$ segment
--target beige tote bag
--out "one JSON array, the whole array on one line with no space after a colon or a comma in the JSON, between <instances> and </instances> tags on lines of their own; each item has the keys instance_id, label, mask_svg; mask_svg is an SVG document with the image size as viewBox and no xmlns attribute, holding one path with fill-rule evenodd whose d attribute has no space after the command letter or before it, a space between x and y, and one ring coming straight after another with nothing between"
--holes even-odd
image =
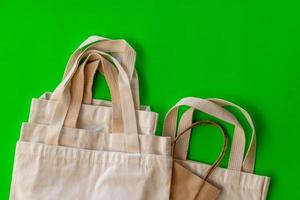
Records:
<instances>
[{"instance_id":1,"label":"beige tote bag","mask_svg":"<svg viewBox=\"0 0 300 200\"><path fill-rule=\"evenodd\" d=\"M97 36L91 36L80 45L72 55L68 62L64 76L66 76L74 65L79 65L82 59L82 55L93 50L97 50L109 53L113 56L120 62L131 82L131 88L137 113L138 127L139 133L144 134L154 134L156 129L158 114L151 111L149 106L140 106L138 80L137 74L134 68L135 58L135 50L124 40L112 40ZM107 76L101 69L103 68L95 67L98 62L89 62L85 69L83 103L80 109L77 124L77 128L92 130L100 130L103 132L120 132L121 129L116 129L112 125L112 118L121 118L120 115L119 109L117 109L119 102L115 101L115 113L112 112L112 102L104 100L100 100L92 99L92 88L94 75L97 70L104 74L109 86L110 90L118 91L117 86L114 81L117 77L117 73L116 70L112 70L112 76ZM32 101L29 118L29 122L48 125L50 123L50 119L55 109L55 102L52 102L51 93L47 92L38 99L33 99ZM68 127L74 127L67 122L65 125ZM77 84L72 81L72 86Z\"/></svg>"},{"instance_id":2,"label":"beige tote bag","mask_svg":"<svg viewBox=\"0 0 300 200\"><path fill-rule=\"evenodd\" d=\"M204 124L211 125L218 127L222 133L224 138L224 144L221 152L218 158L206 173L205 177L201 178L175 161L173 164L172 176L171 187L170 199L173 200L216 200L218 197L221 190L207 181L210 176L223 159L227 149L228 141L228 136L223 128L218 124L214 122L208 121L197 121L177 135L175 140L171 143L174 145L178 139L184 135L189 130L193 128Z\"/></svg>"},{"instance_id":3,"label":"beige tote bag","mask_svg":"<svg viewBox=\"0 0 300 200\"><path fill-rule=\"evenodd\" d=\"M179 132L190 126L192 122L192 115L194 110L199 110L210 115L234 125L234 132L231 149L229 161L227 169L217 167L213 174L209 177L208 181L222 190L218 199L223 200L262 200L266 199L270 180L268 177L256 175L253 174L255 159L256 144L254 126L248 113L243 109L229 102L219 99L204 99L189 97L181 100L170 110L166 116L164 126L164 135L167 136L175 137L176 131L178 111L178 107L183 106L192 107L184 113L180 121ZM177 162L192 172L201 177L205 176L206 172L210 167L209 165L197 162L186 160L190 134L185 134L176 142L176 146L174 150L174 157ZM253 131L249 148L244 159L245 140L245 136L243 128L233 115L222 107L227 105L236 107L241 110L251 126Z\"/></svg>"},{"instance_id":4,"label":"beige tote bag","mask_svg":"<svg viewBox=\"0 0 300 200\"><path fill-rule=\"evenodd\" d=\"M101 199L110 200L124 199L133 200L169 200L172 161L171 152L171 138L142 134L138 134L136 111L128 77L125 71L116 59L104 52L94 50L83 55L84 61L80 66L75 65L50 97L52 101L56 103L56 107L49 124L23 123L21 132L21 136L16 149L10 200L51 200L55 199L74 200L97 200ZM69 128L64 125L69 112L80 105L77 101L81 99L71 94L70 82L75 79L80 80L84 79L84 69L91 60L98 62L103 71L110 72L111 69L117 69L118 73L117 81L121 106L123 134L113 133L103 133L75 128ZM85 88L81 84L77 91L81 91ZM76 99L75 103L71 103L74 98Z\"/></svg>"}]
</instances>

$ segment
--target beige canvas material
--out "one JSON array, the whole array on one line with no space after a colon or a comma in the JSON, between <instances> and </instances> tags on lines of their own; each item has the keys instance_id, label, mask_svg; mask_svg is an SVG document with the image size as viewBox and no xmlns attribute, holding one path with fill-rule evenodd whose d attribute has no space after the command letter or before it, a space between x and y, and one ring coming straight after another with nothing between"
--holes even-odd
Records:
<instances>
[{"instance_id":1,"label":"beige canvas material","mask_svg":"<svg viewBox=\"0 0 300 200\"><path fill-rule=\"evenodd\" d=\"M135 53L134 51L126 41L122 40L109 40L101 37L93 36L85 41L74 53L71 57L70 61L68 62L66 71L67 73L72 65L77 65L77 62L81 60L82 56L86 55L87 53L91 53L95 51L103 51L108 52L115 56L116 59L121 62L121 66L123 66L125 71L130 79L134 85L132 92L134 96L135 104L136 108L139 108L138 85L137 77L134 69ZM119 103L117 102L113 105L115 109L113 109L117 111L113 113L113 120L120 119L120 116L114 116L120 113L118 107ZM106 78L109 85L115 85L114 82L115 77L111 76L107 76L107 70L104 70L104 74L106 74ZM113 96L118 94L112 89L115 87L110 87L111 92ZM67 115L66 123L69 124L69 118ZM102 71L100 66L98 71ZM117 101L119 98L113 98ZM115 132L115 128L113 125L113 129ZM112 71L113 72L112 68L108 68ZM121 128L117 130L119 132ZM97 64L102 64L101 62ZM87 90L87 92L91 90ZM87 79L90 80L92 79ZM119 123L114 123L117 124Z\"/></svg>"},{"instance_id":2,"label":"beige canvas material","mask_svg":"<svg viewBox=\"0 0 300 200\"><path fill-rule=\"evenodd\" d=\"M104 62L95 51L86 51L82 56L87 56L84 61L79 68L79 70L75 73L71 83L70 92L71 90L71 101L66 118L64 123L66 127L71 127L75 128L77 125L77 121L80 110L81 105L83 101L84 88L85 76L86 69L90 67L90 66L95 69L100 68L99 71L103 71L107 82L109 87L110 92L112 99L112 104L113 108L112 113L113 118L112 119L112 131L115 132L121 133L123 129L122 124L122 115L120 98L117 85L117 72L114 68L110 67L104 67L103 62Z\"/></svg>"},{"instance_id":3,"label":"beige canvas material","mask_svg":"<svg viewBox=\"0 0 300 200\"><path fill-rule=\"evenodd\" d=\"M251 137L251 139L248 150L247 149L246 155L244 159L242 169L244 172L253 173L254 173L255 162L256 158L256 133L254 125L252 120L249 114L246 110L239 106L235 104L225 100L221 99L214 98L210 98L209 100L223 107L226 106L230 106L235 108L239 110L244 116L248 122L252 130Z\"/></svg>"},{"instance_id":4,"label":"beige canvas material","mask_svg":"<svg viewBox=\"0 0 300 200\"><path fill-rule=\"evenodd\" d=\"M119 127L125 125L120 132L125 130L127 133L126 128L131 131L137 131L135 127L130 126L135 123L130 124L130 123L127 124L126 122L130 117L132 121L137 119L132 117L135 115L135 110L130 110L130 106L134 106L135 105L130 105L132 102L125 99L132 98L132 92L128 83L124 80L128 78L124 70L120 65L114 58L103 52L94 50L90 50L82 53L78 58L78 60L81 60L81 56L86 57L83 63L80 63L81 67L74 65L73 69L75 69L72 73L72 71L67 75L74 75L74 78L80 77L82 78L85 76L80 76L84 70L89 59L93 59L94 62L101 63L100 67L103 67L104 71L114 67L111 62L117 63L118 65L117 67L119 71L119 76L118 82L120 87L118 88L120 93L115 99L112 95L112 102L117 102L121 105L122 109L127 112L119 112L124 115L128 115L127 118L124 116L122 116L124 123L115 125ZM57 106L60 109L68 111L69 112L64 112L67 114L64 120L59 122L68 125L68 122L72 121L72 119L76 120L79 114L76 114L77 110L71 109L76 107L80 108L80 103L81 105L80 99L76 98L77 95L70 94L70 90L68 90L68 94L64 88L64 84L68 83L63 81L60 86L56 89L51 97L53 96L54 100L57 96L61 96L66 100L60 102L65 102L70 101L69 105L61 104L62 107ZM78 91L83 90L83 85L80 86L82 87L78 87ZM58 114L62 111L57 109L59 111L55 114ZM54 116L54 119L57 120L57 116ZM71 101L76 99L80 101ZM111 58L111 60L107 60L107 58ZM79 67L79 70L75 71L78 67ZM113 126L115 123L113 120ZM73 112L69 115L72 110ZM121 123L120 120L117 122ZM70 116L72 118L69 120ZM67 95L66 97L63 95Z\"/></svg>"},{"instance_id":5,"label":"beige canvas material","mask_svg":"<svg viewBox=\"0 0 300 200\"><path fill-rule=\"evenodd\" d=\"M78 129L63 127L60 138L60 145L63 146L76 148L93 150L125 152L126 150L125 142L125 138L124 134L104 134L100 131L91 131L83 129ZM171 151L170 147L171 143L171 139L167 137L161 137L150 135L145 135L139 134L139 140L141 149L141 153L146 154L171 155ZM20 140L23 141L41 143L47 143L46 139L52 136L51 127L47 125L43 125L30 123L23 123L21 133Z\"/></svg>"},{"instance_id":6,"label":"beige canvas material","mask_svg":"<svg viewBox=\"0 0 300 200\"><path fill-rule=\"evenodd\" d=\"M223 159L227 149L228 140L228 136L225 131L220 125L213 122L207 121L199 121L194 123L186 129L177 135L175 142L189 130L195 127L203 124L207 124L212 125L218 127L221 131L223 135L224 139L224 144L221 153L216 161L206 173L206 175L202 178L192 172L179 164L175 161L173 164L172 178L170 199L175 200L216 200L218 197L221 190L207 181L216 168Z\"/></svg>"},{"instance_id":7,"label":"beige canvas material","mask_svg":"<svg viewBox=\"0 0 300 200\"><path fill-rule=\"evenodd\" d=\"M257 175L252 174L244 172L240 172L223 168L217 168L214 172L209 178L209 182L214 185L221 189L220 195L219 195L218 199L223 200L263 200L267 199L267 196L270 180L268 177ZM196 162L188 160L180 160L176 160L176 161L190 171L194 173L198 176L204 176L206 171L210 168L210 165L203 163Z\"/></svg>"},{"instance_id":8,"label":"beige canvas material","mask_svg":"<svg viewBox=\"0 0 300 200\"><path fill-rule=\"evenodd\" d=\"M118 90L117 85L115 80L117 75L116 70L112 68L113 75L109 76L106 72L109 70L103 70L102 65L97 59L93 61L86 62L85 75L82 80L84 79L84 90L79 95L83 96L83 104L74 109L73 102L71 104L70 111L66 119L65 126L70 127L75 127L92 130L93 129L101 130L104 132L121 132L122 128L120 122L121 118L118 97L114 98L116 103L98 100L92 100L92 84L94 75L97 70L104 73L113 97L119 95L118 92L113 92ZM111 40L96 36L92 36L85 41L73 54L70 59L67 66L65 76L70 70L70 69L79 64L83 57L93 53L95 51L106 51L116 56L117 59L121 61L123 69L131 79L132 94L133 94L135 102L135 106L137 109L138 129L140 134L155 134L158 116L156 112L151 112L148 107L139 106L138 87L138 81L136 71L134 70L135 52L125 40ZM55 103L48 95L44 95L41 99L34 99L32 103L29 121L35 123L48 124L52 113L54 112ZM79 91L78 88L82 86L82 83L77 83L79 79L72 80L71 88L76 88L72 91ZM114 111L110 108L107 107L114 106ZM111 123L114 121L120 121L116 123ZM78 118L78 122L73 120ZM71 101L75 101L73 97ZM44 102L46 98L48 102ZM73 116L79 115L77 118ZM69 119L72 115L73 119ZM42 109L44 112L40 113ZM117 124L117 127L113 126Z\"/></svg>"},{"instance_id":9,"label":"beige canvas material","mask_svg":"<svg viewBox=\"0 0 300 200\"><path fill-rule=\"evenodd\" d=\"M143 199L148 200L169 200L172 163L170 138L159 137L151 135L142 135L138 133L138 129L135 106L130 86L130 81L125 71L116 59L108 54L100 51L96 51L92 54L98 58L104 68L116 68L118 72L117 82L119 91L119 101L121 105L123 134L115 133L103 133L99 134L91 131L74 128L68 128L64 126L65 120L68 113L72 98L70 84L76 73L80 70L78 65L74 65L69 72L50 97L50 101L56 101L56 105L48 125L43 125L34 123L24 124L22 130L20 141L17 144L10 200L51 200L55 199L78 200L86 199L93 200L103 199L114 200L118 199L139 200ZM89 59L90 53L81 65L84 69L85 62Z\"/></svg>"},{"instance_id":10,"label":"beige canvas material","mask_svg":"<svg viewBox=\"0 0 300 200\"><path fill-rule=\"evenodd\" d=\"M183 99L176 104L168 113L165 120L164 129L168 131L166 135L172 136L176 134L176 123L178 107L183 105L188 106L195 110L199 110L229 123L235 126L234 134L239 134L238 136L234 135L230 154L230 158L227 169L218 167L210 177L209 180L212 184L217 186L222 190L218 199L235 200L262 200L266 199L270 180L270 178L263 176L255 175L251 172L243 171L244 168L251 169L253 161L249 162L251 166L243 164L247 158L247 155L244 160L243 156L245 145L245 136L242 128L234 116L228 111L221 106L228 105L225 100L208 100L197 98L189 97ZM186 153L182 154L181 151L186 152L185 146L186 148L187 138L188 133L177 141L175 150L174 151L175 160L184 167L200 177L205 176L206 172L211 166L203 163L191 161L181 155L186 155ZM179 130L183 129L190 125L191 122L189 117L192 113L192 109L188 109L183 115L181 119L185 121L180 122L181 126ZM249 148L254 148L253 141ZM253 154L254 153L246 154L252 156L251 160L253 160ZM236 151L239 148L242 152ZM250 150L250 152L255 152L255 150ZM237 154L232 155L233 151ZM183 143L179 141L183 139ZM236 131L238 127L239 131Z\"/></svg>"},{"instance_id":11,"label":"beige canvas material","mask_svg":"<svg viewBox=\"0 0 300 200\"><path fill-rule=\"evenodd\" d=\"M73 200L97 200L101 199L114 200L120 199L129 200L155 200L160 199L165 200L169 200L169 190L171 171L171 157L152 154L131 154L120 152L94 151L74 148L68 148L61 146L56 147L52 145L48 145L37 143L20 141L17 145L15 157L13 176L10 200L52 200L56 199Z\"/></svg>"},{"instance_id":12,"label":"beige canvas material","mask_svg":"<svg viewBox=\"0 0 300 200\"><path fill-rule=\"evenodd\" d=\"M69 60L65 71L64 76L65 77L75 63L79 55L86 51L93 50L97 50L109 53L120 62L121 66L123 66L131 82L131 86L134 99L136 108L139 109L140 102L139 97L139 90L138 77L134 66L135 64L136 54L133 48L124 40L113 40L99 36L94 35L86 39L76 50L72 55ZM91 92L89 89L87 93Z\"/></svg>"},{"instance_id":13,"label":"beige canvas material","mask_svg":"<svg viewBox=\"0 0 300 200\"><path fill-rule=\"evenodd\" d=\"M77 121L77 128L90 130L99 131L106 133L112 132L112 105L110 101L100 100L93 100L93 104L82 104L80 110L79 115ZM50 99L52 93L44 93L40 98L36 99L36 98L32 99L29 117L29 122L34 123L48 125L50 124L50 119L54 112L57 102ZM154 135L157 127L158 114L149 110L146 106L141 109L136 111L137 115L138 125L138 129L140 134L150 134Z\"/></svg>"},{"instance_id":14,"label":"beige canvas material","mask_svg":"<svg viewBox=\"0 0 300 200\"><path fill-rule=\"evenodd\" d=\"M134 51L126 41L122 40L111 40L104 38L96 36L92 36L85 41L74 53L68 63L66 73L69 70L71 65L77 63L73 59L81 60L77 58L89 52L93 52L95 50L105 51L110 53L115 56L115 58L123 64L124 69L131 80L131 87L134 88L132 91L134 97L136 108L140 108L138 93L139 95L138 86L138 82L137 75L134 69L135 53ZM83 103L87 103L91 102L91 88L93 80L93 73L95 73L95 68L90 70L89 66L86 67L87 71L86 84L84 95L83 93L84 97ZM113 76L105 76L108 83L113 83L115 78L116 72L113 70L109 72ZM122 117L114 115L120 113L117 108L118 102L113 105L116 111L113 115L113 120L119 119ZM115 132L120 132L121 127L117 130L113 125L112 130ZM66 125L69 125L69 116L66 120ZM101 67L98 67L99 71L105 73L106 71L101 70ZM110 89L112 92L114 87L110 87ZM116 86L116 84L108 84L111 85ZM98 64L93 62L92 64Z\"/></svg>"}]
</instances>

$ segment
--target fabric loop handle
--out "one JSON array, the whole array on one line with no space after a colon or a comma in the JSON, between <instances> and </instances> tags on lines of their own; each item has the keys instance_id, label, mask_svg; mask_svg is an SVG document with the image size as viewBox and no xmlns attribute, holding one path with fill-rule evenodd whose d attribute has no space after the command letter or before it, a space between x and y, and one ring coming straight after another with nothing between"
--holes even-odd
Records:
<instances>
[{"instance_id":1,"label":"fabric loop handle","mask_svg":"<svg viewBox=\"0 0 300 200\"><path fill-rule=\"evenodd\" d=\"M229 161L228 168L232 170L241 171L242 169L243 155L245 147L245 135L243 130L240 124L232 114L222 107L208 100L192 97L187 97L180 100L174 107L170 109L165 118L164 126L163 130L164 136L169 136L173 138L175 137L177 126L178 108L181 106L188 106L197 110L201 111L234 125L234 132L232 144ZM179 146L174 153L177 157L178 152L184 151L184 146ZM181 159L186 159L186 157L181 157Z\"/></svg>"},{"instance_id":2,"label":"fabric loop handle","mask_svg":"<svg viewBox=\"0 0 300 200\"><path fill-rule=\"evenodd\" d=\"M252 173L254 172L255 163L256 151L256 137L255 128L252 120L248 112L239 106L226 100L214 98L208 98L207 100L211 101L223 107L226 106L230 106L235 108L239 110L243 115L246 119L252 130L251 139L247 152L244 158L242 166L242 170L243 172ZM193 114L194 110L195 109L191 108L186 111L183 114L179 123L179 130L181 130L193 123L192 122ZM178 156L184 159L187 155L187 150L184 151L189 144L190 135L190 131L188 131L184 136L178 143L178 145L182 146L181 151L175 152L180 155Z\"/></svg>"},{"instance_id":3,"label":"fabric loop handle","mask_svg":"<svg viewBox=\"0 0 300 200\"><path fill-rule=\"evenodd\" d=\"M91 71L96 72L97 69L100 69L97 71L103 71L104 76L108 84L111 96L112 96L112 132L119 133L123 132L122 115L120 97L117 85L117 75L116 69L112 67L108 67L102 63L106 60L99 60L98 54L91 50L86 52L80 57L87 56L89 57L85 65L79 68L79 75L73 77L71 86L71 90L72 98L71 103L67 117L65 123L67 127L76 127L76 124L82 102L85 103L83 100L83 92L84 90L83 85L86 86L85 81L85 75L84 77L86 71ZM92 74L94 77L95 73Z\"/></svg>"},{"instance_id":4,"label":"fabric loop handle","mask_svg":"<svg viewBox=\"0 0 300 200\"><path fill-rule=\"evenodd\" d=\"M136 54L133 48L124 40L113 40L106 38L98 36L91 36L85 40L76 50L70 57L65 70L64 76L65 78L70 71L78 57L82 52L90 50L97 50L109 53L112 56L118 60L120 64L124 69L130 80L131 88L133 95L135 105L136 109L140 109L139 90L138 77L135 68L135 62Z\"/></svg>"},{"instance_id":5,"label":"fabric loop handle","mask_svg":"<svg viewBox=\"0 0 300 200\"><path fill-rule=\"evenodd\" d=\"M254 124L252 119L250 115L246 110L239 106L233 103L222 99L214 98L209 98L209 100L220 105L221 106L230 106L235 108L239 110L243 115L246 119L252 130L250 143L243 162L243 171L246 172L250 173L254 173L255 162L256 158L256 133Z\"/></svg>"},{"instance_id":6,"label":"fabric loop handle","mask_svg":"<svg viewBox=\"0 0 300 200\"><path fill-rule=\"evenodd\" d=\"M102 60L106 60L108 64L111 63L110 67L116 67L118 70L118 83L120 95L122 111L123 122L124 128L124 134L131 137L126 137L126 142L127 152L140 152L137 124L135 109L129 81L128 77L126 73L122 67L116 59L110 55L104 52L99 51L95 51L95 53L98 53ZM54 91L50 98L58 102L50 124L57 128L54 130L56 137L55 141L59 142L59 136L66 116L69 108L71 99L70 94L70 82L74 75L77 70L78 66L74 66L67 75L64 79ZM75 63L79 61L77 56Z\"/></svg>"}]
</instances>

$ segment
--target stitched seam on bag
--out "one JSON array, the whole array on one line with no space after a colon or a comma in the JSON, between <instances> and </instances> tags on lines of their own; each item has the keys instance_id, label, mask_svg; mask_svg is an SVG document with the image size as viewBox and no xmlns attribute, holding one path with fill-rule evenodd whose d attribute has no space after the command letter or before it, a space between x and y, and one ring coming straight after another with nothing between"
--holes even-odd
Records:
<instances>
[{"instance_id":1,"label":"stitched seam on bag","mask_svg":"<svg viewBox=\"0 0 300 200\"><path fill-rule=\"evenodd\" d=\"M87 160L74 159L70 158L57 157L59 159L62 159L66 162L79 162L77 163L81 166L86 165L84 166L97 167L97 168L100 167L108 168L112 166L121 166L129 164L125 162L108 162L105 160L102 162L92 162L87 159ZM48 163L53 163L53 161L55 162L56 157L49 159L49 157L39 155L31 154L32 155L24 154L30 157L31 156L38 159ZM145 170L150 170L156 165L150 164L144 164L146 163L139 165L139 167L144 169ZM86 162L81 162L81 161L85 161Z\"/></svg>"},{"instance_id":2,"label":"stitched seam on bag","mask_svg":"<svg viewBox=\"0 0 300 200\"><path fill-rule=\"evenodd\" d=\"M138 114L140 112L144 112L149 113L155 117L151 117L155 120L152 120L154 124L156 120L157 122L157 118L158 114L157 112L141 110L137 110ZM46 99L37 98L33 98L32 101L38 101L36 102L40 101L46 104L54 102L58 102L57 101L53 100L50 100L46 98ZM96 107L93 109L97 110L99 109L94 109L98 107L97 105L83 104L81 105L84 106L80 108L82 109L84 107L93 107L91 108ZM146 128L152 128L153 126L153 124L145 125L145 126L141 123L140 122L141 127ZM112 107L108 106L106 106L100 105L105 109L112 110ZM80 116L79 117L80 119Z\"/></svg>"},{"instance_id":3,"label":"stitched seam on bag","mask_svg":"<svg viewBox=\"0 0 300 200\"><path fill-rule=\"evenodd\" d=\"M243 189L252 191L256 191L261 192L261 188L265 183L266 179L269 179L269 177L259 175L255 174L251 174L251 176L255 176L257 178L262 179L264 180L258 181L261 183L261 187L252 188L254 187L252 186L248 186L249 185L249 181L246 181L246 184L247 186L242 185L232 185L225 180L219 180L215 181L215 180L213 181L217 183L215 184L227 185L231 188ZM184 161L192 164L192 166L196 166L200 164L196 162L198 161L189 160ZM234 170L227 169L219 167L216 169L223 171L227 170L228 171L234 172ZM209 164L203 163L201 163L202 166L206 166L209 167ZM250 174L243 172L245 176L246 175L250 175ZM240 180L239 183L240 184L241 184ZM198 167L194 168L197 169L197 168Z\"/></svg>"},{"instance_id":4,"label":"stitched seam on bag","mask_svg":"<svg viewBox=\"0 0 300 200\"><path fill-rule=\"evenodd\" d=\"M86 161L84 162L89 163L94 164L92 163L99 164L119 164L127 164L127 162L123 162L115 161L111 162L106 160L103 160L103 162L97 161L92 161L89 159L81 159L72 157L54 156L47 156L35 154L30 154L21 152L17 154L20 155L24 155L29 157L38 158L45 160L45 161L50 160L62 159L68 161ZM140 162L141 164L139 165L147 168L151 168L154 166L149 161L144 159L144 161Z\"/></svg>"},{"instance_id":5,"label":"stitched seam on bag","mask_svg":"<svg viewBox=\"0 0 300 200\"><path fill-rule=\"evenodd\" d=\"M63 157L50 157L44 156L33 154L28 155L29 154L24 154L26 155L29 157L33 157L38 159L44 161L52 163L54 161L58 161L75 162L79 162L80 165L85 165L94 164L98 164L95 166L108 165L112 165L114 166L122 164L121 162L109 162L105 161L101 162L92 162L87 159L86 160L78 159L69 158ZM62 160L57 160L57 159L61 159ZM86 162L81 162L81 161L85 161Z\"/></svg>"},{"instance_id":6,"label":"stitched seam on bag","mask_svg":"<svg viewBox=\"0 0 300 200\"><path fill-rule=\"evenodd\" d=\"M233 189L231 190L236 190L234 189L240 190L255 191L258 193L262 192L261 191L261 188L255 188L247 186L248 187L244 186L236 185L232 185L229 187ZM225 182L221 184L227 185L229 183Z\"/></svg>"}]
</instances>

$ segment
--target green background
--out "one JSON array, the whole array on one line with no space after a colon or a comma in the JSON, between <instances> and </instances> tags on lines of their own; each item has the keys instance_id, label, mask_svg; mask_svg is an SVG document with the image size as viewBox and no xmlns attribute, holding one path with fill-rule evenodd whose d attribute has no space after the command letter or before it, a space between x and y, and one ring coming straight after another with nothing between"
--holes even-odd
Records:
<instances>
[{"instance_id":1,"label":"green background","mask_svg":"<svg viewBox=\"0 0 300 200\"><path fill-rule=\"evenodd\" d=\"M1 24L0 36L1 84L0 113L1 128L0 161L0 200L8 199L13 163L15 145L20 133L20 123L28 119L31 98L37 97L46 91L52 91L62 78L64 67L72 51L87 37L94 34L116 39L125 38L137 51L137 68L140 80L141 100L143 104L151 105L152 109L160 113L158 134L161 130L164 114L181 98L187 96L224 98L240 105L250 112L256 126L258 143L256 173L272 177L269 195L269 200L300 199L299 184L299 123L300 101L299 88L300 84L299 69L300 23L299 10L300 6L298 1L259 0L249 1L188 1L141 1L101 1L97 0L81 1L22 1L0 0L0 14ZM222 141L220 136L212 127L203 127L196 130L193 135L189 156L192 159L210 163L215 159ZM97 97L109 97L107 89L102 90L103 80L98 79L98 85L95 89ZM246 126L248 139L251 131ZM221 165L226 167L226 160Z\"/></svg>"}]
</instances>

